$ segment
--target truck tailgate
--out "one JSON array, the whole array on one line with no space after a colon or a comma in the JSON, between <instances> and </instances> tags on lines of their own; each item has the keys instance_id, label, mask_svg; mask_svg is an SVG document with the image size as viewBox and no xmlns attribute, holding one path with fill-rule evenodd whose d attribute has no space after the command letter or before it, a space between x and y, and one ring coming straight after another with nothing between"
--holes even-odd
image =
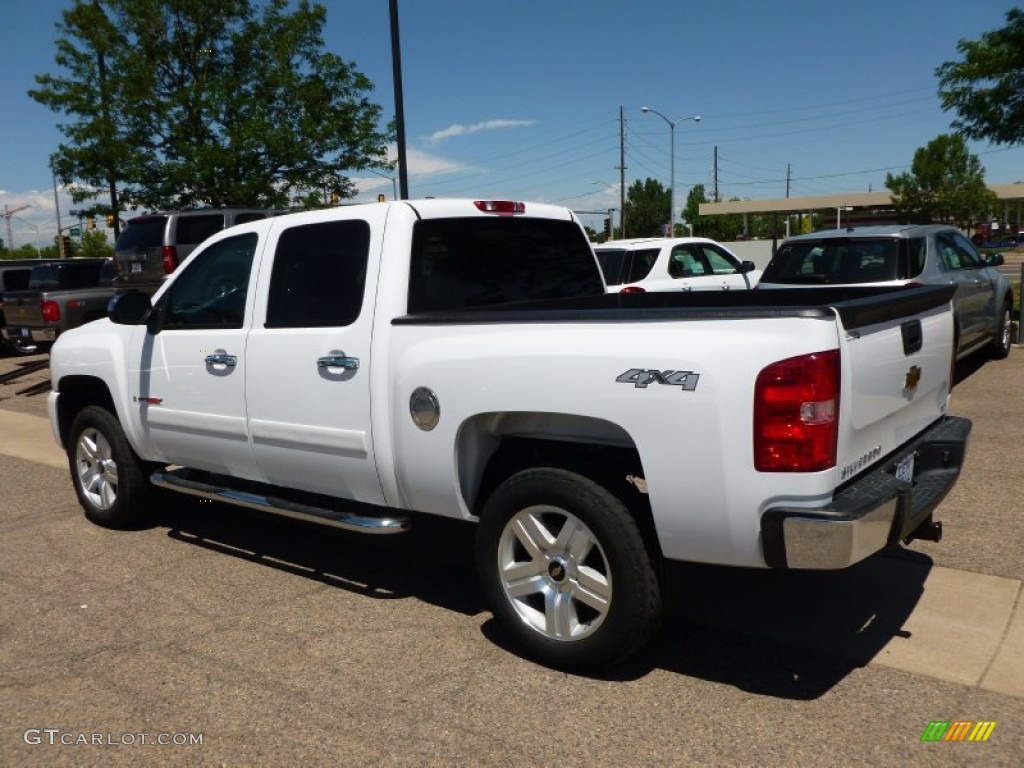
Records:
<instances>
[{"instance_id":1,"label":"truck tailgate","mask_svg":"<svg viewBox=\"0 0 1024 768\"><path fill-rule=\"evenodd\" d=\"M951 387L953 345L953 319L948 302L930 306L912 297L905 307L890 307L888 311L865 313L837 309L843 330L841 344L843 350L841 412L846 428L841 425L837 459L838 482L844 482L876 462L922 431L947 411L949 391ZM931 292L932 300L941 299L941 295Z\"/></svg>"},{"instance_id":2,"label":"truck tailgate","mask_svg":"<svg viewBox=\"0 0 1024 768\"><path fill-rule=\"evenodd\" d=\"M40 303L42 294L37 291L21 291L4 294L4 312L7 327L20 327L29 326L36 327L44 325Z\"/></svg>"}]
</instances>

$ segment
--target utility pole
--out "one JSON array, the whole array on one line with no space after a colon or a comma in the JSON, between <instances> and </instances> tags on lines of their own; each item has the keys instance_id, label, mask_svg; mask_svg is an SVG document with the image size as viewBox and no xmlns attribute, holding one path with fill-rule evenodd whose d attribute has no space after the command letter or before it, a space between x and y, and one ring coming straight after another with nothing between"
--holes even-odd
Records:
<instances>
[{"instance_id":1,"label":"utility pole","mask_svg":"<svg viewBox=\"0 0 1024 768\"><path fill-rule=\"evenodd\" d=\"M790 197L791 167L791 164L787 163L786 188L786 192L785 197L788 198Z\"/></svg>"},{"instance_id":2,"label":"utility pole","mask_svg":"<svg viewBox=\"0 0 1024 768\"><path fill-rule=\"evenodd\" d=\"M625 197L625 172L626 168L624 158L624 130L625 126L624 109L620 104L620 161L618 169L620 172L620 237L624 239L626 236L626 220Z\"/></svg>"},{"instance_id":3,"label":"utility pole","mask_svg":"<svg viewBox=\"0 0 1024 768\"><path fill-rule=\"evenodd\" d=\"M718 184L718 155L717 146L715 146L713 153L713 199L716 203L721 202L720 200Z\"/></svg>"},{"instance_id":4,"label":"utility pole","mask_svg":"<svg viewBox=\"0 0 1024 768\"><path fill-rule=\"evenodd\" d=\"M57 184L54 165L52 155L50 161L53 184L54 194L55 209L57 225L57 235L56 242L58 249L59 256L64 258L63 238L60 236L62 231L61 226L59 208L59 202L57 190Z\"/></svg>"},{"instance_id":5,"label":"utility pole","mask_svg":"<svg viewBox=\"0 0 1024 768\"><path fill-rule=\"evenodd\" d=\"M408 199L409 195L406 155L406 146L402 83L400 46L399 23L397 0L390 0L390 14L392 57L394 89L397 149L399 169L399 182L401 199Z\"/></svg>"}]
</instances>

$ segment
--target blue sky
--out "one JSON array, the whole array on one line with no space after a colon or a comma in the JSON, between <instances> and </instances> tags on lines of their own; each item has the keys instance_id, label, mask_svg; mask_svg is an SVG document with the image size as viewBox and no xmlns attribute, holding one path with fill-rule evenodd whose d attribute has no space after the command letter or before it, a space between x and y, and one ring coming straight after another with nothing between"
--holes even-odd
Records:
<instances>
[{"instance_id":1,"label":"blue sky","mask_svg":"<svg viewBox=\"0 0 1024 768\"><path fill-rule=\"evenodd\" d=\"M713 187L713 155L717 146L720 195L748 199L785 196L787 165L791 168L791 197L883 189L886 171L906 171L916 150L948 128L953 115L940 111L934 69L957 55L956 42L1004 26L1008 0L871 0L842 4L794 0L761 3L735 0L516 0L399 0L410 196L497 197L558 202L583 212L618 206L619 107L625 108L626 183L652 176L668 186L670 131L663 119L640 111L645 104L673 119L701 115L701 122L683 121L675 130L677 208L695 183ZM26 96L38 73L55 72L55 24L71 0L0 0L0 206L31 205L12 221L15 245L51 237L55 228L54 193L46 159L61 140L59 117ZM327 0L326 47L367 75L376 86L371 98L393 115L388 0ZM972 143L992 184L1024 181L1024 149ZM391 180L355 172L363 200L392 192ZM61 190L61 216L73 206Z\"/></svg>"}]
</instances>

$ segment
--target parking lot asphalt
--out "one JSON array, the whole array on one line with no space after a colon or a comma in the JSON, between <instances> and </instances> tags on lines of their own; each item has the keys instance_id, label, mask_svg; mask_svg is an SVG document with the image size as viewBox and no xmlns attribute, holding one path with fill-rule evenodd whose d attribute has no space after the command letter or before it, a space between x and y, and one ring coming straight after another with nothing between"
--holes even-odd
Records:
<instances>
[{"instance_id":1,"label":"parking lot asphalt","mask_svg":"<svg viewBox=\"0 0 1024 768\"><path fill-rule=\"evenodd\" d=\"M961 481L936 512L946 531L941 543L920 542L837 573L784 573L677 564L670 571L668 618L654 645L624 667L593 676L555 672L518 657L485 608L472 565L472 525L417 517L412 532L402 537L364 538L184 497L170 497L148 526L118 533L88 524L75 501L63 455L51 439L43 397L13 394L46 377L44 370L0 387L0 762L5 765L531 765L952 765L1019 766L1024 752L1024 461L1024 351L1017 346L1005 361L969 360L960 366L951 409L975 422ZM923 742L921 736L932 721L996 722L987 742ZM26 361L0 357L0 375Z\"/></svg>"}]
</instances>

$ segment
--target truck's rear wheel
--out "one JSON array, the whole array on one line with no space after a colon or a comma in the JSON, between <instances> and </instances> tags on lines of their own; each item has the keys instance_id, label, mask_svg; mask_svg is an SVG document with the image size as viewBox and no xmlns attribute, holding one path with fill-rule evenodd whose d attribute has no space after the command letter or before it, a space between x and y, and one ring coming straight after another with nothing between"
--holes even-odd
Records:
<instances>
[{"instance_id":1,"label":"truck's rear wheel","mask_svg":"<svg viewBox=\"0 0 1024 768\"><path fill-rule=\"evenodd\" d=\"M531 657L557 667L591 667L613 663L628 656L649 640L658 624L661 612L660 586L652 559L637 523L623 503L598 483L574 472L556 468L532 468L511 476L496 489L484 508L477 536L477 565L483 589L497 619Z\"/></svg>"},{"instance_id":2,"label":"truck's rear wheel","mask_svg":"<svg viewBox=\"0 0 1024 768\"><path fill-rule=\"evenodd\" d=\"M127 527L137 523L145 517L149 510L151 488L145 475L143 464L133 451L116 417L99 406L86 406L73 419L67 446L67 454L76 494L88 518L99 525L115 528Z\"/></svg>"}]
</instances>

